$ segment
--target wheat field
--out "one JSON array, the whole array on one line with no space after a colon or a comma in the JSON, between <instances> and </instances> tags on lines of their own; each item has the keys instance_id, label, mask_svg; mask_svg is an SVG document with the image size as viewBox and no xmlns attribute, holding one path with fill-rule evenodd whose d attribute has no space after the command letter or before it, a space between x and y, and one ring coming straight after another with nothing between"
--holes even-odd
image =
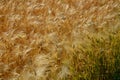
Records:
<instances>
[{"instance_id":1,"label":"wheat field","mask_svg":"<svg viewBox=\"0 0 120 80\"><path fill-rule=\"evenodd\" d=\"M119 43L120 37L120 0L0 0L0 80L112 80L116 71L119 72L117 75L120 75L120 67L119 68L120 60L120 41ZM108 71L110 75L106 76L102 73ZM91 76L95 74L102 75L104 76ZM103 64L107 64L107 69L105 65L99 66L99 64ZM118 79L113 80L120 80L120 76ZM112 75L112 78L109 77ZM105 70L103 69L105 66ZM93 66L98 66L96 67Z\"/></svg>"}]
</instances>

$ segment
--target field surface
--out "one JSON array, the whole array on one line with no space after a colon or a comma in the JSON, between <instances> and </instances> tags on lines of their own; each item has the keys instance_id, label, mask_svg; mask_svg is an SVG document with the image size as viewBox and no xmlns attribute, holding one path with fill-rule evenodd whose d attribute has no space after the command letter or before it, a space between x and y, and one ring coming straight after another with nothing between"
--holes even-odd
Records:
<instances>
[{"instance_id":1,"label":"field surface","mask_svg":"<svg viewBox=\"0 0 120 80\"><path fill-rule=\"evenodd\" d=\"M0 80L120 80L120 0L0 0Z\"/></svg>"}]
</instances>

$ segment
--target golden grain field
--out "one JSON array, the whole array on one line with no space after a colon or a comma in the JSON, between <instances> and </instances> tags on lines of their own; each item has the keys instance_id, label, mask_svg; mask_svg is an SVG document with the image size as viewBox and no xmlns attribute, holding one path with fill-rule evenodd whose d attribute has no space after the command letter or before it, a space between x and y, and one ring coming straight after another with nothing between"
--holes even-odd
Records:
<instances>
[{"instance_id":1,"label":"golden grain field","mask_svg":"<svg viewBox=\"0 0 120 80\"><path fill-rule=\"evenodd\" d=\"M114 80L107 78L91 77L88 69L92 67L94 70L93 66L94 62L94 57L97 61L97 57L102 54L97 53L101 48L106 49L104 56L108 56L106 62L115 64L116 58L120 63L120 57L118 58L113 57L114 49L112 46L116 46L120 39L120 35L119 37L120 31L120 0L0 0L0 80ZM120 45L118 48L114 48L118 50L117 55L120 55ZM116 72L112 65L111 65L110 69L114 69L110 73ZM96 43L94 39L99 41L100 38L100 44ZM112 35L112 39L108 39L109 35ZM92 54L92 58L89 58L91 54ZM117 70L120 70L119 65L118 68ZM103 46L98 46L101 45ZM99 57L102 58L104 57Z\"/></svg>"}]
</instances>

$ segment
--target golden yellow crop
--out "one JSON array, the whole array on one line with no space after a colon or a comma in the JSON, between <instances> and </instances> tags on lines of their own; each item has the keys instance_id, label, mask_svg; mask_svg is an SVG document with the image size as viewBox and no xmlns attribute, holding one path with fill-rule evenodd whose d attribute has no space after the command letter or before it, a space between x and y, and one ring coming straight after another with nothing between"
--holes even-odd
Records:
<instances>
[{"instance_id":1,"label":"golden yellow crop","mask_svg":"<svg viewBox=\"0 0 120 80\"><path fill-rule=\"evenodd\" d=\"M100 47L96 46L101 44L98 44L90 37L97 39L102 37L109 42L108 36L112 33L119 31L120 23L120 0L0 0L0 80L86 80L90 79L91 80L98 79L100 78L89 77L89 71L84 73L84 69L83 68L88 69L84 65L92 66L98 62L91 61L92 59L87 56L90 50L92 56L99 56L98 52ZM107 61L109 62L109 59L112 58L114 64L115 63L111 53ZM110 46L106 54L110 53L112 48ZM94 41L96 45L91 46ZM117 44L114 40L112 44ZM110 45L101 45L105 47ZM91 63L85 63L86 60ZM104 43L107 44L107 42Z\"/></svg>"}]
</instances>

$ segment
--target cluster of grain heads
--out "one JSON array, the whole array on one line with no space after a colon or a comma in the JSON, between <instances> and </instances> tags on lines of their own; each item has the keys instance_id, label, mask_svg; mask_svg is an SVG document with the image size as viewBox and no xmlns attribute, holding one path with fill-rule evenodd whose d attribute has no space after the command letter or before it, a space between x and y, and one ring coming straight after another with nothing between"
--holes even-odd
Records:
<instances>
[{"instance_id":1,"label":"cluster of grain heads","mask_svg":"<svg viewBox=\"0 0 120 80\"><path fill-rule=\"evenodd\" d=\"M115 33L110 32L108 36L107 34L105 38L105 35L104 35L100 37L100 35L98 38L98 34L90 35L85 39L88 39L89 40L88 45L83 45L85 44L80 45L79 49L74 51L76 52L73 55L72 53L72 58L71 62L72 62L70 70L71 70L73 74L72 77L73 80L80 80L78 79L85 80L108 80L106 79L113 80L118 80L120 79L119 75L120 77L120 66L119 68L120 60L120 49L119 51L120 47L119 45L120 35L119 37L120 33L120 30L116 30L118 31L115 31Z\"/></svg>"},{"instance_id":2,"label":"cluster of grain heads","mask_svg":"<svg viewBox=\"0 0 120 80\"><path fill-rule=\"evenodd\" d=\"M104 45L106 38L109 42L108 37L109 33L113 32L119 29L120 25L119 20L120 22L120 0L92 0L86 1L88 0L0 0L0 79L7 80L67 80L65 79L71 80L86 79L91 76L92 72L88 70L90 66L94 72L95 63L102 63L98 48L102 46L108 46L108 44L117 44L115 40L113 43L105 43L106 45ZM92 39L92 41L86 36L93 36L99 38L99 36L103 37L102 41ZM113 54L117 59L111 63L115 63L116 67L118 66L117 62L119 61L119 57L115 56L118 54ZM107 54L103 55L105 59L111 50L107 49L109 50L104 52ZM94 57L99 56L99 59L95 60L95 61L90 58L90 56ZM111 56L106 60L109 64L109 59L113 56ZM118 45L114 45L118 50L119 46ZM117 53L115 47L113 52ZM116 72L120 69L117 67ZM100 50L104 53L103 49ZM112 39L114 38L109 38ZM116 69L112 70L113 71Z\"/></svg>"}]
</instances>

